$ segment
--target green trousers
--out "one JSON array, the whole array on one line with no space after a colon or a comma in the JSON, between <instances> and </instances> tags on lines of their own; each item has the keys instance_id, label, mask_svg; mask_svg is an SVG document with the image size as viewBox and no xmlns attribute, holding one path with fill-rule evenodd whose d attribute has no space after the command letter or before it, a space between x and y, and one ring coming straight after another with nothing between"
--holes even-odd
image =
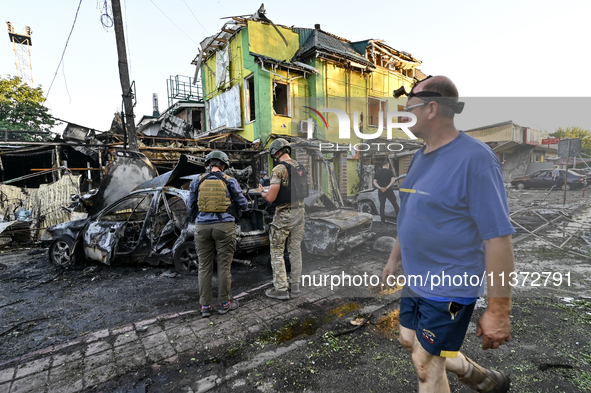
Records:
<instances>
[{"instance_id":1,"label":"green trousers","mask_svg":"<svg viewBox=\"0 0 591 393\"><path fill-rule=\"evenodd\" d=\"M212 280L215 254L217 253L218 297L218 303L224 303L230 300L231 280L231 265L236 247L236 231L234 222L219 222L221 223L203 224L195 224L195 244L199 262L198 275L200 302L201 305L212 305Z\"/></svg>"}]
</instances>

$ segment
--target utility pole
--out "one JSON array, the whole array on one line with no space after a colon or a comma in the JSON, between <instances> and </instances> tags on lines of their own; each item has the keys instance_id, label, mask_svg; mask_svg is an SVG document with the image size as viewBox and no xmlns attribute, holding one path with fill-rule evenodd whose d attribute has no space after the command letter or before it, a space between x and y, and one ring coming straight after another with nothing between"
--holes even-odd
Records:
<instances>
[{"instance_id":1,"label":"utility pole","mask_svg":"<svg viewBox=\"0 0 591 393\"><path fill-rule=\"evenodd\" d=\"M118 56L119 60L119 72L124 108L125 117L122 121L129 143L129 150L139 152L133 109L133 95L129 78L129 74L123 26L120 2L120 0L111 0L112 9Z\"/></svg>"}]
</instances>

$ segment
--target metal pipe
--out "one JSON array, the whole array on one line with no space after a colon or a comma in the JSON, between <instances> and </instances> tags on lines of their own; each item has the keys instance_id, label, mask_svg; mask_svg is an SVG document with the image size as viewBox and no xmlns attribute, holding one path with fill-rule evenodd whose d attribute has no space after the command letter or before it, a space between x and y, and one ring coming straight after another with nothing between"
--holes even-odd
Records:
<instances>
[{"instance_id":1,"label":"metal pipe","mask_svg":"<svg viewBox=\"0 0 591 393\"><path fill-rule=\"evenodd\" d=\"M259 58L260 63L261 67L262 70L282 79L283 79L290 83L294 80L301 78L303 78L303 76L299 76L290 78L287 78L272 71L268 70L264 67L264 63L262 59Z\"/></svg>"}]
</instances>

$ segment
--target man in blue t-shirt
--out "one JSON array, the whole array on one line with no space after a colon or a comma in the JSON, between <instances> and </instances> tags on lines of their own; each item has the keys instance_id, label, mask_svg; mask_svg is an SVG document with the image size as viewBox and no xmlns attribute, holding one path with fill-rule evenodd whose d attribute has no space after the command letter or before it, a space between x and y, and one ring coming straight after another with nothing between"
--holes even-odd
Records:
<instances>
[{"instance_id":1,"label":"man in blue t-shirt","mask_svg":"<svg viewBox=\"0 0 591 393\"><path fill-rule=\"evenodd\" d=\"M479 320L476 334L483 337L482 349L495 348L510 340L511 287L501 285L501 274L508 276L513 270L513 254L511 236L515 231L511 224L500 164L496 155L487 145L457 130L454 124L454 114L462 112L463 104L458 102L458 92L452 81L440 75L417 83L411 91L405 110L414 114L418 122L409 129L426 143L415 155L400 191L401 205L398 220L398 239L383 273L384 283L389 286L402 261L407 282L403 289L400 310L400 342L411 354L419 382L419 392L449 392L446 370L455 373L464 384L475 392L506 392L510 386L509 378L502 372L483 368L459 352L477 299L483 292L485 278L488 283L488 307Z\"/></svg>"}]
</instances>

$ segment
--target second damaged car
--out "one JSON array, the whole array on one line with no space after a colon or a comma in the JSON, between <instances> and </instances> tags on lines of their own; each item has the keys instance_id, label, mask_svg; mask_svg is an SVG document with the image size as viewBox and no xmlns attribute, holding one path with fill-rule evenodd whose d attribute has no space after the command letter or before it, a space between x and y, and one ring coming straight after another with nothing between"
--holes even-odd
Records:
<instances>
[{"instance_id":1,"label":"second damaged car","mask_svg":"<svg viewBox=\"0 0 591 393\"><path fill-rule=\"evenodd\" d=\"M311 191L309 197L305 199L306 209L306 219L303 245L309 254L324 256L333 256L343 252L350 252L353 248L362 244L374 237L375 233L371 231L373 220L373 216L367 213L355 211L353 207L340 206L320 191Z\"/></svg>"}]
</instances>

